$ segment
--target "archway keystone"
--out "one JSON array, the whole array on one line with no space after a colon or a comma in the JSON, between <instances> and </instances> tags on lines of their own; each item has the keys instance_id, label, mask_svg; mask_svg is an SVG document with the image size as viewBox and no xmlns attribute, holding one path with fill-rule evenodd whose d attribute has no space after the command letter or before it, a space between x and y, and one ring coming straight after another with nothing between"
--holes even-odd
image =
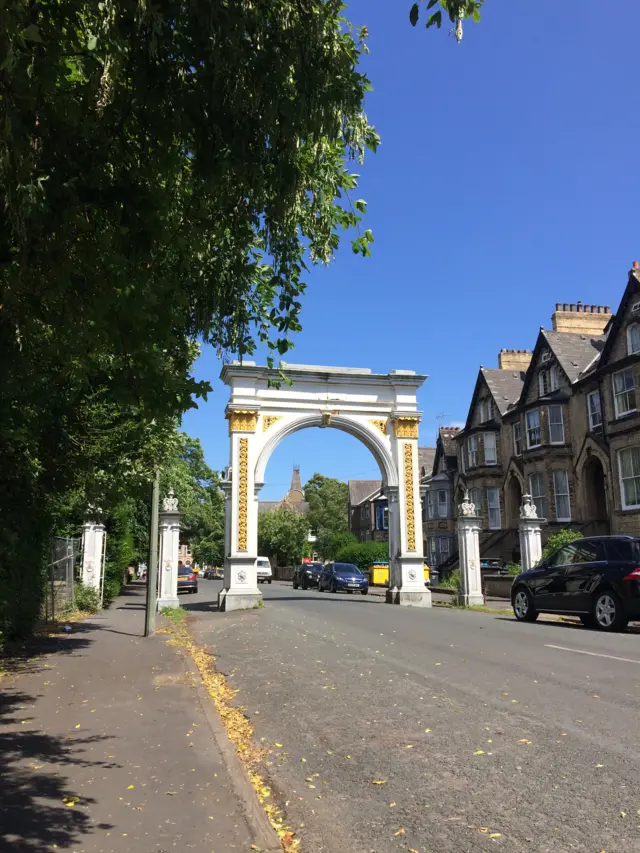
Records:
<instances>
[{"instance_id":1,"label":"archway keystone","mask_svg":"<svg viewBox=\"0 0 640 853\"><path fill-rule=\"evenodd\" d=\"M288 435L308 427L331 427L350 433L369 449L379 465L384 489L389 501L389 534L390 578L386 601L404 605L431 606L431 594L424 586L418 454L418 432L421 413L417 409L416 393L427 377L411 371L392 371L387 374L375 374L366 369L297 365L285 365L287 383L282 382L280 371L244 361L225 365L220 377L231 388L227 411L231 450L226 479L222 484L226 500L224 585L219 598L219 610L245 609L255 606L262 598L256 575L258 509L258 496L263 484L266 466L273 450Z\"/></svg>"}]
</instances>

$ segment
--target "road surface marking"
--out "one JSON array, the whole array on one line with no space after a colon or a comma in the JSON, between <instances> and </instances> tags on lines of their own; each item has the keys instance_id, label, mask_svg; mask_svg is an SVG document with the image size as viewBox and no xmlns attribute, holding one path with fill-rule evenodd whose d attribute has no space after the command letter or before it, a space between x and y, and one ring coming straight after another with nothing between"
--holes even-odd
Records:
<instances>
[{"instance_id":1,"label":"road surface marking","mask_svg":"<svg viewBox=\"0 0 640 853\"><path fill-rule=\"evenodd\" d=\"M545 644L545 647L560 650L586 655L616 660L618 661L631 663L640 664L640 660L629 659L605 654L601 654L588 651L553 645Z\"/></svg>"}]
</instances>

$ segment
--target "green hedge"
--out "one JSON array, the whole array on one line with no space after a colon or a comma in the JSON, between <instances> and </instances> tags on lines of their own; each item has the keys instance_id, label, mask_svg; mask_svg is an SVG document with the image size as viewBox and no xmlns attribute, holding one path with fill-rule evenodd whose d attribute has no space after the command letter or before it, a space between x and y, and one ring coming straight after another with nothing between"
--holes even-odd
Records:
<instances>
[{"instance_id":1,"label":"green hedge","mask_svg":"<svg viewBox=\"0 0 640 853\"><path fill-rule=\"evenodd\" d=\"M389 557L388 542L374 542L357 543L351 544L344 547L339 550L336 555L336 562L342 562L355 564L359 568L364 571L373 563L389 561Z\"/></svg>"}]
</instances>

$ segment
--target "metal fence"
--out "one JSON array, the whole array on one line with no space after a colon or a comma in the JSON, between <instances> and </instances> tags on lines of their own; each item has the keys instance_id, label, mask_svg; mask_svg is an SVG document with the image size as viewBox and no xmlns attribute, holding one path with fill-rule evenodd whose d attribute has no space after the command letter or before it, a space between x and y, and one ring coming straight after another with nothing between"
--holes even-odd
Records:
<instances>
[{"instance_id":1,"label":"metal fence","mask_svg":"<svg viewBox=\"0 0 640 853\"><path fill-rule=\"evenodd\" d=\"M74 598L74 586L76 566L81 550L81 538L56 538L52 541L51 560L47 567L47 578L45 604L45 618L52 621L64 611L72 606Z\"/></svg>"}]
</instances>

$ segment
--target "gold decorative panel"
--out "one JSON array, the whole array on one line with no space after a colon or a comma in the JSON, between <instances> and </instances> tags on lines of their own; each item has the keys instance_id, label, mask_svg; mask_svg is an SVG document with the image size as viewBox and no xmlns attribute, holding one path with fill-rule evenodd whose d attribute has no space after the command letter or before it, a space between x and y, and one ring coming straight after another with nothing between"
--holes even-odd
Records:
<instances>
[{"instance_id":1,"label":"gold decorative panel","mask_svg":"<svg viewBox=\"0 0 640 853\"><path fill-rule=\"evenodd\" d=\"M383 435L387 434L387 419L370 419L370 423L380 431Z\"/></svg>"},{"instance_id":2,"label":"gold decorative panel","mask_svg":"<svg viewBox=\"0 0 640 853\"><path fill-rule=\"evenodd\" d=\"M411 444L404 444L404 464L405 486L406 519L407 535L407 547L409 551L416 551L415 513L414 488L413 477L413 449Z\"/></svg>"},{"instance_id":3,"label":"gold decorative panel","mask_svg":"<svg viewBox=\"0 0 640 853\"><path fill-rule=\"evenodd\" d=\"M239 463L238 468L239 472L238 499L238 551L247 551L247 527L248 497L248 438L240 438L239 443Z\"/></svg>"},{"instance_id":4,"label":"gold decorative panel","mask_svg":"<svg viewBox=\"0 0 640 853\"><path fill-rule=\"evenodd\" d=\"M229 421L229 433L237 431L255 432L257 424L258 414L256 411L248 410L234 410L227 413Z\"/></svg>"},{"instance_id":5,"label":"gold decorative panel","mask_svg":"<svg viewBox=\"0 0 640 853\"><path fill-rule=\"evenodd\" d=\"M410 416L402 416L394 419L395 434L397 438L418 438L418 432L419 418Z\"/></svg>"},{"instance_id":6,"label":"gold decorative panel","mask_svg":"<svg viewBox=\"0 0 640 853\"><path fill-rule=\"evenodd\" d=\"M262 421L262 429L265 433L273 424L281 419L281 416L269 415L264 415Z\"/></svg>"}]
</instances>

